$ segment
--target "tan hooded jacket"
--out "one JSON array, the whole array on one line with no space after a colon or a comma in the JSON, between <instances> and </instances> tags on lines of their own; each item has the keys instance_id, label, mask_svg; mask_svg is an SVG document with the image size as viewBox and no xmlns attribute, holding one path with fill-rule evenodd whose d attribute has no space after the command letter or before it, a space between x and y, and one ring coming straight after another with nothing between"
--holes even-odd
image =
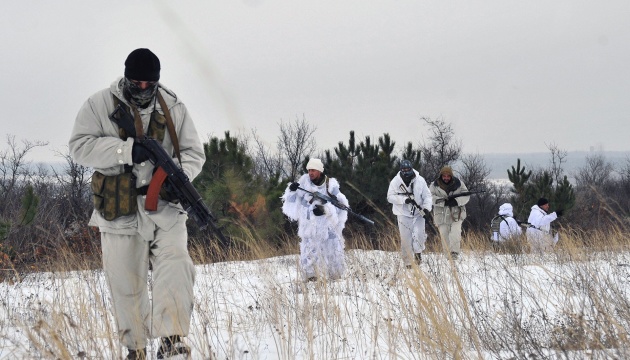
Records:
<instances>
[{"instance_id":1,"label":"tan hooded jacket","mask_svg":"<svg viewBox=\"0 0 630 360\"><path fill-rule=\"evenodd\" d=\"M77 116L69 142L70 155L76 163L93 169L109 176L124 173L124 164L133 165L133 172L137 178L136 186L141 187L149 184L155 167L151 163L133 164L132 155L133 139L124 140L119 137L117 125L107 117L114 109L114 95L123 103L129 105L122 94L122 78L118 78L109 88L95 93L83 104ZM154 226L167 230L173 226L177 219L176 215L184 212L181 206L160 200L157 211L149 213L144 210L144 196L138 196L138 214L121 217L112 221L105 220L97 211L93 212L89 225L99 227L102 232L133 235L137 232L146 240L153 240ZM204 150L193 122L185 106L175 94L160 84L159 90L163 96L173 120L180 146L182 168L191 181L199 174L205 161ZM158 101L146 109L139 109L145 133L148 127L151 113L156 109L160 114L164 114ZM173 154L173 145L167 131L162 145L167 152Z\"/></svg>"}]
</instances>

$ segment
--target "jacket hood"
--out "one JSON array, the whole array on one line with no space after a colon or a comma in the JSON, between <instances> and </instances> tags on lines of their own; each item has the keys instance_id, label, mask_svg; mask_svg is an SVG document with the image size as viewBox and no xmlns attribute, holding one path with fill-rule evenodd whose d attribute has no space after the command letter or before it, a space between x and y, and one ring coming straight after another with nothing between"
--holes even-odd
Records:
<instances>
[{"instance_id":1,"label":"jacket hood","mask_svg":"<svg viewBox=\"0 0 630 360\"><path fill-rule=\"evenodd\" d=\"M501 215L513 217L513 209L512 205L508 203L504 203L499 207L499 211L498 214Z\"/></svg>"},{"instance_id":2,"label":"jacket hood","mask_svg":"<svg viewBox=\"0 0 630 360\"><path fill-rule=\"evenodd\" d=\"M531 210L537 210L545 214L547 214L547 212L543 209L541 208L537 205L533 205L531 208Z\"/></svg>"}]
</instances>

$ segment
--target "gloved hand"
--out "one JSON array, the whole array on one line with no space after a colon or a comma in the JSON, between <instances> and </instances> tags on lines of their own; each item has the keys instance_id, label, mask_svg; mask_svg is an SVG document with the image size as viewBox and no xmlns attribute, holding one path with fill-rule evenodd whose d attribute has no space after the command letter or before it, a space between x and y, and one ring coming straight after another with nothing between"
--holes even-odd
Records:
<instances>
[{"instance_id":1,"label":"gloved hand","mask_svg":"<svg viewBox=\"0 0 630 360\"><path fill-rule=\"evenodd\" d=\"M296 182L292 182L289 186L289 190L293 192L297 190L300 184Z\"/></svg>"},{"instance_id":2,"label":"gloved hand","mask_svg":"<svg viewBox=\"0 0 630 360\"><path fill-rule=\"evenodd\" d=\"M172 187L171 184L165 181L159 194L162 199L166 201L177 203L179 203L179 199L175 196L175 192Z\"/></svg>"},{"instance_id":3,"label":"gloved hand","mask_svg":"<svg viewBox=\"0 0 630 360\"><path fill-rule=\"evenodd\" d=\"M426 209L422 209L423 213L423 218L428 221L432 221L433 216L431 212L430 211Z\"/></svg>"},{"instance_id":4,"label":"gloved hand","mask_svg":"<svg viewBox=\"0 0 630 360\"><path fill-rule=\"evenodd\" d=\"M455 207L458 206L457 200L454 198L452 198L448 197L445 202L445 206L451 207Z\"/></svg>"},{"instance_id":5,"label":"gloved hand","mask_svg":"<svg viewBox=\"0 0 630 360\"><path fill-rule=\"evenodd\" d=\"M313 210L313 214L316 216L321 216L325 214L325 211L323 205L315 205L314 209Z\"/></svg>"},{"instance_id":6,"label":"gloved hand","mask_svg":"<svg viewBox=\"0 0 630 360\"><path fill-rule=\"evenodd\" d=\"M148 161L150 159L150 155L151 155L148 149L140 143L134 142L132 148L132 159L133 163L137 163L137 164Z\"/></svg>"},{"instance_id":7,"label":"gloved hand","mask_svg":"<svg viewBox=\"0 0 630 360\"><path fill-rule=\"evenodd\" d=\"M561 209L559 209L555 211L558 218L559 217L563 216L563 210Z\"/></svg>"},{"instance_id":8,"label":"gloved hand","mask_svg":"<svg viewBox=\"0 0 630 360\"><path fill-rule=\"evenodd\" d=\"M415 202L414 200L410 198L406 198L404 202L406 204L416 203Z\"/></svg>"}]
</instances>

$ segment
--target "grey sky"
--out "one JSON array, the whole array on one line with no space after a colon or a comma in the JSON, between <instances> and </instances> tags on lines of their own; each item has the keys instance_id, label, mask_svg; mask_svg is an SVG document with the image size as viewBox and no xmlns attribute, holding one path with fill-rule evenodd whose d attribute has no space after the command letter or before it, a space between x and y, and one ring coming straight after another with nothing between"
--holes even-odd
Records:
<instances>
[{"instance_id":1,"label":"grey sky","mask_svg":"<svg viewBox=\"0 0 630 360\"><path fill-rule=\"evenodd\" d=\"M624 0L606 1L512 1L500 0L478 1L298 1L118 1L96 2L68 0L62 2L26 0L4 4L0 17L0 56L3 132L21 139L50 141L49 147L34 153L34 160L55 160L53 150L64 151L77 111L89 95L105 87L123 73L125 57L135 48L148 47L158 55L162 64L161 81L181 97L191 113L203 140L210 134L221 136L225 130L248 133L253 127L270 146L275 144L280 122L303 117L317 127L316 136L320 149L331 149L340 141L347 142L349 131L354 129L360 140L369 135L376 139L387 131L399 145L421 142L426 131L420 117L442 118L453 125L467 152L479 153L547 151L545 144L553 143L566 150L588 150L592 145L607 150L630 150L627 139L630 132L630 70L630 2ZM0 148L7 148L3 137Z\"/></svg>"}]
</instances>

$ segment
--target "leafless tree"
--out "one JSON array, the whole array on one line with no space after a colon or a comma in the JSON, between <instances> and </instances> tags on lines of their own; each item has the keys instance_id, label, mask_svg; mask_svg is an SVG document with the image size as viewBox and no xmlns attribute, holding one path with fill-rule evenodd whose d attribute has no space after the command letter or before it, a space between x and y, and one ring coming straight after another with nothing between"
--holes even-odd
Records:
<instances>
[{"instance_id":1,"label":"leafless tree","mask_svg":"<svg viewBox=\"0 0 630 360\"><path fill-rule=\"evenodd\" d=\"M316 140L313 135L317 128L309 124L303 115L302 119L297 118L292 122L280 121L280 135L278 138L278 147L279 157L282 162L282 166L283 176L291 180L297 179L301 171L301 166L305 158L316 151Z\"/></svg>"},{"instance_id":2,"label":"leafless tree","mask_svg":"<svg viewBox=\"0 0 630 360\"><path fill-rule=\"evenodd\" d=\"M277 154L273 154L269 148L264 143L257 134L256 129L251 130L254 148L252 151L252 158L254 158L254 170L257 175L266 180L269 180L274 175L282 172L281 160Z\"/></svg>"},{"instance_id":3,"label":"leafless tree","mask_svg":"<svg viewBox=\"0 0 630 360\"><path fill-rule=\"evenodd\" d=\"M614 171L614 165L610 162L608 162L603 154L595 154L591 155L587 155L585 160L585 165L581 168L578 169L575 175L576 181L577 188L586 188L595 187L600 189L604 187L613 179Z\"/></svg>"},{"instance_id":4,"label":"leafless tree","mask_svg":"<svg viewBox=\"0 0 630 360\"><path fill-rule=\"evenodd\" d=\"M92 206L91 199L90 178L91 180L92 169L79 164L73 161L72 157L67 152L66 154L58 153L58 156L62 157L65 161L65 165L62 172L52 167L52 171L53 175L60 187L58 199L62 201L56 205L63 207L58 211L64 228L74 221L81 220L86 220L90 212Z\"/></svg>"},{"instance_id":5,"label":"leafless tree","mask_svg":"<svg viewBox=\"0 0 630 360\"><path fill-rule=\"evenodd\" d=\"M421 165L419 171L423 177L428 180L434 179L442 167L446 165L451 164L458 160L462 151L462 146L461 141L455 138L455 134L451 124L446 122L440 118L433 120L424 116L422 119L429 128L429 136L427 142L419 146L421 154Z\"/></svg>"},{"instance_id":6,"label":"leafless tree","mask_svg":"<svg viewBox=\"0 0 630 360\"><path fill-rule=\"evenodd\" d=\"M555 184L557 184L562 181L564 174L563 164L566 163L566 159L568 155L567 151L558 147L555 143L552 143L547 145L548 150L551 152L550 167L550 172Z\"/></svg>"},{"instance_id":7,"label":"leafless tree","mask_svg":"<svg viewBox=\"0 0 630 360\"><path fill-rule=\"evenodd\" d=\"M0 213L1 215L9 204L9 198L12 194L19 180L25 179L29 177L30 173L29 167L30 163L26 158L33 148L49 145L47 142L22 140L21 146L17 143L14 135L7 135L7 143L8 147L0 152Z\"/></svg>"},{"instance_id":8,"label":"leafless tree","mask_svg":"<svg viewBox=\"0 0 630 360\"><path fill-rule=\"evenodd\" d=\"M485 162L485 159L480 154L468 154L461 157L460 161L461 165L460 177L470 191L485 191L482 193L472 195L467 206L468 214L468 223L477 230L485 228L492 218L498 206L498 202L504 199L504 195L505 189L488 182L487 178L492 171Z\"/></svg>"}]
</instances>

